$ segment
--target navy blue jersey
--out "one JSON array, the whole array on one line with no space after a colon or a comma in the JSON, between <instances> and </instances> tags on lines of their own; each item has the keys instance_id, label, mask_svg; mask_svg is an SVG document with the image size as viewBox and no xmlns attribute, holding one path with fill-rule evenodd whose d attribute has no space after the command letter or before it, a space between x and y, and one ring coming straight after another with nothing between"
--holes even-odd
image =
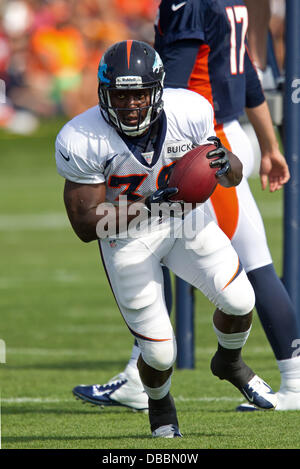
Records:
<instances>
[{"instance_id":1,"label":"navy blue jersey","mask_svg":"<svg viewBox=\"0 0 300 469\"><path fill-rule=\"evenodd\" d=\"M223 123L236 118L243 113L245 107L254 107L264 102L265 98L255 69L249 56L246 39L248 23L248 14L247 9L242 0L162 0L159 8L159 12L155 28L155 48L159 53L164 63L166 74L165 87L186 88L199 93L206 97L214 107L216 123Z\"/></svg>"}]
</instances>

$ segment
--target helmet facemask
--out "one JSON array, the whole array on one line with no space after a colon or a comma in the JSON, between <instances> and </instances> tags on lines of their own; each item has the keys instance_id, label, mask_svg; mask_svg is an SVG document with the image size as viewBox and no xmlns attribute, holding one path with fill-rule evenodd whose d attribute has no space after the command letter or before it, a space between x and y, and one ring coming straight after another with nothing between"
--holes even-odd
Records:
<instances>
[{"instance_id":1,"label":"helmet facemask","mask_svg":"<svg viewBox=\"0 0 300 469\"><path fill-rule=\"evenodd\" d=\"M120 87L105 89L99 87L99 94L101 110L106 121L117 129L120 133L124 133L125 135L133 137L141 135L148 130L153 123L157 120L163 108L162 95L163 90L161 84L156 83L151 85L137 88L132 86L130 89L137 90L145 89L150 89L150 104L146 106L126 108L122 107L119 108L112 106L110 92L113 90L122 90L122 86ZM136 111L138 114L138 121L136 125L132 126L127 125L123 122L120 113L126 111ZM143 111L147 109L146 116L143 118ZM128 90L129 88L127 87L123 89Z\"/></svg>"},{"instance_id":2,"label":"helmet facemask","mask_svg":"<svg viewBox=\"0 0 300 469\"><path fill-rule=\"evenodd\" d=\"M120 133L133 137L141 135L148 130L159 117L163 107L163 103L162 99L164 74L163 65L159 56L155 50L147 44L140 41L124 41L114 45L105 53L100 62L98 72L99 85L98 92L100 109L104 119ZM144 90L150 90L150 101L149 105L129 108L112 106L111 91L132 90ZM137 123L133 125L128 125L122 121L122 113L127 111L136 111L138 116Z\"/></svg>"}]
</instances>

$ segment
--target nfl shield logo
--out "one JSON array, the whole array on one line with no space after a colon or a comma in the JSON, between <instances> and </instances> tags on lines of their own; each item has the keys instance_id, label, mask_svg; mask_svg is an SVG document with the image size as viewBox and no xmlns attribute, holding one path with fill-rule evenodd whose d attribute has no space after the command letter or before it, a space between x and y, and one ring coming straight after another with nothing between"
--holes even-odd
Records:
<instances>
[{"instance_id":1,"label":"nfl shield logo","mask_svg":"<svg viewBox=\"0 0 300 469\"><path fill-rule=\"evenodd\" d=\"M116 241L117 240L110 240L109 243L111 248L115 248L117 244Z\"/></svg>"},{"instance_id":2,"label":"nfl shield logo","mask_svg":"<svg viewBox=\"0 0 300 469\"><path fill-rule=\"evenodd\" d=\"M143 158L144 158L149 165L151 165L154 153L154 151L150 151L152 152L146 152L142 153Z\"/></svg>"}]
</instances>

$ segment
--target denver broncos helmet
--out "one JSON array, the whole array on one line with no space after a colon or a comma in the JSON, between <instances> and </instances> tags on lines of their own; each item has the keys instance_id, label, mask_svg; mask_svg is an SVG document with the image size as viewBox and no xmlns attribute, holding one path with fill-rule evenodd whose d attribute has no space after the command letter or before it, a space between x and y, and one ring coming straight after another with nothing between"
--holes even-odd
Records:
<instances>
[{"instance_id":1,"label":"denver broncos helmet","mask_svg":"<svg viewBox=\"0 0 300 469\"><path fill-rule=\"evenodd\" d=\"M159 55L151 46L144 42L133 40L129 40L115 43L105 52L100 61L98 69L98 93L100 109L105 120L120 132L130 136L136 136L140 135L144 132L158 119L163 107L162 94L163 90L164 70L163 64ZM142 121L141 114L141 108L137 109L139 112L139 117L137 125L131 126L127 126L121 122L118 113L119 109L112 106L110 96L110 91L120 89L149 89L151 93L151 101L145 118Z\"/></svg>"}]
</instances>

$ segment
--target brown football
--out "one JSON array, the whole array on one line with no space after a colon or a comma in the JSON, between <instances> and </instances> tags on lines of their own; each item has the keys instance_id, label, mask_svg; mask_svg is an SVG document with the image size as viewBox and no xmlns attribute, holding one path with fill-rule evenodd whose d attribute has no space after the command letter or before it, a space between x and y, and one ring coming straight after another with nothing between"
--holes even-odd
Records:
<instances>
[{"instance_id":1,"label":"brown football","mask_svg":"<svg viewBox=\"0 0 300 469\"><path fill-rule=\"evenodd\" d=\"M168 182L168 187L178 187L178 193L171 198L174 200L183 200L184 202L199 203L205 202L212 194L217 184L216 171L220 168L210 168L209 164L211 160L207 159L206 156L208 152L216 149L216 146L212 144L205 144L194 148L185 154L175 165Z\"/></svg>"}]
</instances>

